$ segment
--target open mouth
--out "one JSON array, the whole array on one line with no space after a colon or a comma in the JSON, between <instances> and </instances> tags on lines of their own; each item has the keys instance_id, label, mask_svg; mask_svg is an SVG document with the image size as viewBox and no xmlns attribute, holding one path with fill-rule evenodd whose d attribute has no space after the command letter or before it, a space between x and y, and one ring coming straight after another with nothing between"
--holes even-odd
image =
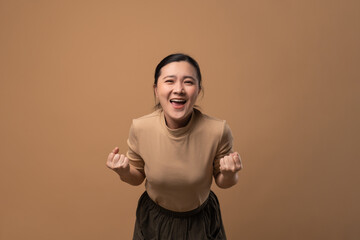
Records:
<instances>
[{"instance_id":1,"label":"open mouth","mask_svg":"<svg viewBox=\"0 0 360 240\"><path fill-rule=\"evenodd\" d=\"M186 101L185 99L171 99L170 102L171 103L173 107L177 108L181 108L185 105Z\"/></svg>"}]
</instances>

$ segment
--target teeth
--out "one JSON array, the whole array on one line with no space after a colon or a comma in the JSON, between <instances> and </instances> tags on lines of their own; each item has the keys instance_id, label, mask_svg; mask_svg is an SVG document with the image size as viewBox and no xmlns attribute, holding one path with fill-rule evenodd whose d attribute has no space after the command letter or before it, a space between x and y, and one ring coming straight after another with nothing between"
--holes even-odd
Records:
<instances>
[{"instance_id":1,"label":"teeth","mask_svg":"<svg viewBox=\"0 0 360 240\"><path fill-rule=\"evenodd\" d=\"M184 103L187 101L185 100L174 99L170 100L171 102Z\"/></svg>"}]
</instances>

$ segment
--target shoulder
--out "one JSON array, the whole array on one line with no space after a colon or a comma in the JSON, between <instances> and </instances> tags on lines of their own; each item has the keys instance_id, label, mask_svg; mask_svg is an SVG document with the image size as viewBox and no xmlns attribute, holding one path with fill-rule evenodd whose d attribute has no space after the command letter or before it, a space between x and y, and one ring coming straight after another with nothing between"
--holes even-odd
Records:
<instances>
[{"instance_id":1,"label":"shoulder","mask_svg":"<svg viewBox=\"0 0 360 240\"><path fill-rule=\"evenodd\" d=\"M161 110L157 110L151 113L132 120L132 128L141 129L147 128L151 127L152 128L159 122Z\"/></svg>"},{"instance_id":2,"label":"shoulder","mask_svg":"<svg viewBox=\"0 0 360 240\"><path fill-rule=\"evenodd\" d=\"M216 127L223 127L226 123L226 121L212 116L210 116L201 112L200 110L196 109L195 108L195 113L197 117L198 120L199 118L199 122L201 122L203 124L210 125Z\"/></svg>"},{"instance_id":3,"label":"shoulder","mask_svg":"<svg viewBox=\"0 0 360 240\"><path fill-rule=\"evenodd\" d=\"M198 121L197 122L197 127L201 129L202 130L206 130L206 132L215 134L221 137L224 133L226 134L230 132L231 133L230 129L226 121L203 113L199 110L195 108L195 113L197 117Z\"/></svg>"}]
</instances>

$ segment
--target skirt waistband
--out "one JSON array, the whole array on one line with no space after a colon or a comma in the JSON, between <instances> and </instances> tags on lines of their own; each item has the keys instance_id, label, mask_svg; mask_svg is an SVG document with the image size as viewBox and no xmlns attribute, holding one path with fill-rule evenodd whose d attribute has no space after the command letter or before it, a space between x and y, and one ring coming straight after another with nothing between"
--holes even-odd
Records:
<instances>
[{"instance_id":1,"label":"skirt waistband","mask_svg":"<svg viewBox=\"0 0 360 240\"><path fill-rule=\"evenodd\" d=\"M200 212L208 204L209 200L210 199L214 199L217 203L218 201L216 196L210 189L210 192L208 198L198 207L192 210L183 212L178 212L167 209L159 205L150 198L146 191L143 193L139 200L139 204L147 202L147 204L149 204L154 208L158 210L167 215L174 217L187 217L192 216Z\"/></svg>"}]
</instances>

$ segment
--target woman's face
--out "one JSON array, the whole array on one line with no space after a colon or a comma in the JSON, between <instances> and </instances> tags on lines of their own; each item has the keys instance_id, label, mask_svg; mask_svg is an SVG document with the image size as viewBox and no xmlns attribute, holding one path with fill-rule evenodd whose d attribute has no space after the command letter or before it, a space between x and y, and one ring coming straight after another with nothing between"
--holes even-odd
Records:
<instances>
[{"instance_id":1,"label":"woman's face","mask_svg":"<svg viewBox=\"0 0 360 240\"><path fill-rule=\"evenodd\" d=\"M166 121L169 128L177 128L185 126L191 114L198 95L200 91L200 87L195 68L192 65L185 61L181 61L179 62L173 62L166 65L161 69L161 73L158 79L157 86L154 87L155 93L163 109Z\"/></svg>"}]
</instances>

